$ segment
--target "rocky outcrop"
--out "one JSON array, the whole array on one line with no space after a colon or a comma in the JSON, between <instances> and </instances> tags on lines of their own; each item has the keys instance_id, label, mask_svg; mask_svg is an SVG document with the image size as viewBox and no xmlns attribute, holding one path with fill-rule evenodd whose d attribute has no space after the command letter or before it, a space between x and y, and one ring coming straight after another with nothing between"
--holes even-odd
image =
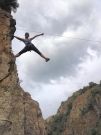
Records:
<instances>
[{"instance_id":1,"label":"rocky outcrop","mask_svg":"<svg viewBox=\"0 0 101 135\"><path fill-rule=\"evenodd\" d=\"M15 26L16 22L15 21L12 17L10 13L7 13L7 12L0 9L0 135L46 135L45 130L45 125L44 121L42 117L41 111L39 107L39 105L36 101L32 100L30 94L23 91L19 84L19 81L16 68L14 61L12 63L12 59L14 59L14 58L11 47L11 40L15 31Z\"/></svg>"},{"instance_id":2,"label":"rocky outcrop","mask_svg":"<svg viewBox=\"0 0 101 135\"><path fill-rule=\"evenodd\" d=\"M57 114L49 118L48 118L46 122L48 126L47 127L47 135L101 135L101 84L98 84L100 85L91 82L88 87L85 87L77 92L74 93L72 97L70 97L67 101L63 102L58 110Z\"/></svg>"}]
</instances>

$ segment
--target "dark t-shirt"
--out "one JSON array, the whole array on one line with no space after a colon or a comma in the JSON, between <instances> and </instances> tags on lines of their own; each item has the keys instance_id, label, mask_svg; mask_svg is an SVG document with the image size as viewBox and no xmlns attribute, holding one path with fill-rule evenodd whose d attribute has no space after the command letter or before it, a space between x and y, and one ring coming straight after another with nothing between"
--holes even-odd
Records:
<instances>
[{"instance_id":1,"label":"dark t-shirt","mask_svg":"<svg viewBox=\"0 0 101 135\"><path fill-rule=\"evenodd\" d=\"M34 45L31 43L31 39L24 39L24 41L23 41L26 46Z\"/></svg>"}]
</instances>

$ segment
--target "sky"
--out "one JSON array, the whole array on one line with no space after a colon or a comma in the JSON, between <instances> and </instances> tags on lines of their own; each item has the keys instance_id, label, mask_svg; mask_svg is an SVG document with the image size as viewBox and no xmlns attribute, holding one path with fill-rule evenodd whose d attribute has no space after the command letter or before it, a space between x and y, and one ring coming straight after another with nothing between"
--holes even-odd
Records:
<instances>
[{"instance_id":1,"label":"sky","mask_svg":"<svg viewBox=\"0 0 101 135\"><path fill-rule=\"evenodd\" d=\"M42 112L44 119L56 113L62 101L64 101L76 91L81 88L82 88L92 81L98 83L101 79L101 19L100 10L101 4L101 0L54 0L30 0L30 2L27 0L19 0L20 7L18 8L17 12L13 15L17 23L16 27L17 29L15 35L23 37L25 32L29 32L31 37L35 35L40 33L44 33L44 36L40 36L33 40L33 43L43 54L51 59L47 64L39 55L34 52L28 52L22 55L16 60L17 68L21 86L26 91L30 93L33 99L39 102ZM18 53L24 46L24 44L16 39L14 39L12 43L12 48L14 54Z\"/></svg>"}]
</instances>

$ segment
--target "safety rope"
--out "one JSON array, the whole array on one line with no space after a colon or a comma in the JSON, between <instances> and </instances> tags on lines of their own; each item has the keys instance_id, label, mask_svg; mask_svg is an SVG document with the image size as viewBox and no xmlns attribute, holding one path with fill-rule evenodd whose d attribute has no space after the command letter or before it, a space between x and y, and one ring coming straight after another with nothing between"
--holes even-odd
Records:
<instances>
[{"instance_id":1,"label":"safety rope","mask_svg":"<svg viewBox=\"0 0 101 135\"><path fill-rule=\"evenodd\" d=\"M89 39L81 38L76 37L62 36L58 34L50 34L45 32L44 34L47 36L61 37L70 39L75 40L79 40L88 42L92 42L101 43L101 41ZM37 34L41 33L41 32L29 30L27 29L18 27L16 30L17 32L17 30L21 30L25 32L28 31L30 31L32 33L37 33Z\"/></svg>"}]
</instances>

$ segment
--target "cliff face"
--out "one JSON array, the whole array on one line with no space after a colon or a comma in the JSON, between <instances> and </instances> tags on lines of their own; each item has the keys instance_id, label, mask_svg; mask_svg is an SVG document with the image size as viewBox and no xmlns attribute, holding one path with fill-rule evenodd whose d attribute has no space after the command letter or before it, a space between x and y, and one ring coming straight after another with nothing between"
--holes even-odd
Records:
<instances>
[{"instance_id":1,"label":"cliff face","mask_svg":"<svg viewBox=\"0 0 101 135\"><path fill-rule=\"evenodd\" d=\"M101 135L101 85L99 85L91 83L90 86L86 87L79 91L74 93L72 97L70 97L67 101L63 102L62 103L56 115L53 116L48 119L47 120L47 135Z\"/></svg>"},{"instance_id":2,"label":"cliff face","mask_svg":"<svg viewBox=\"0 0 101 135\"><path fill-rule=\"evenodd\" d=\"M11 15L5 11L4 11L0 9L0 135L46 135L45 130L45 125L44 121L42 117L41 110L40 111L39 105L36 101L32 100L30 94L25 92L21 89L17 75L16 66L14 62L12 62L12 60L14 57L11 51L11 40L15 31L15 24L16 24Z\"/></svg>"}]
</instances>

